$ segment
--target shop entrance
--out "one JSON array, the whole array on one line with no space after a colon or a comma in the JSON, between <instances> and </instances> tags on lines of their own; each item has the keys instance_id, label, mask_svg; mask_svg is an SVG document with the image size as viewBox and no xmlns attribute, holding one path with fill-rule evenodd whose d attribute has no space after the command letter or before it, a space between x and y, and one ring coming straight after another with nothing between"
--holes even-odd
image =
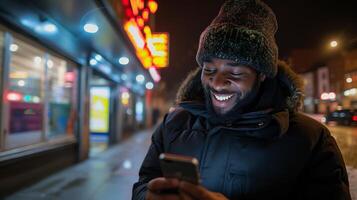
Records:
<instances>
[{"instance_id":1,"label":"shop entrance","mask_svg":"<svg viewBox=\"0 0 357 200\"><path fill-rule=\"evenodd\" d=\"M90 86L90 156L94 156L103 151L107 149L109 145L110 133L110 111L112 106L111 103L111 82L95 74L91 77Z\"/></svg>"}]
</instances>

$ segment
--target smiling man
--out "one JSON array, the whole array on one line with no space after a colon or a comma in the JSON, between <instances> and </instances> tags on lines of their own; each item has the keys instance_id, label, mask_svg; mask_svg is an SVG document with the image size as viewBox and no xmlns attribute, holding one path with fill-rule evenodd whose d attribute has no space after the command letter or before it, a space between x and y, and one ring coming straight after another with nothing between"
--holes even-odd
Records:
<instances>
[{"instance_id":1,"label":"smiling man","mask_svg":"<svg viewBox=\"0 0 357 200\"><path fill-rule=\"evenodd\" d=\"M229 111L233 111L232 115L237 115L237 109L233 109L236 107L243 108L252 101L259 90L260 82L264 81L265 75L257 73L254 69L226 59L213 58L203 63L203 72L201 76L202 85L204 86L207 104L212 104L215 113L219 115L226 115Z\"/></svg>"},{"instance_id":2,"label":"smiling man","mask_svg":"<svg viewBox=\"0 0 357 200\"><path fill-rule=\"evenodd\" d=\"M284 63L278 60L278 50L274 37L277 27L275 15L267 5L258 0L227 0L218 15L201 35L196 59L200 67L189 75L182 85L177 96L177 106L168 113L152 137L152 143L140 170L140 177L133 189L133 199L147 200L190 199L211 200L234 199L266 200L271 199L297 199L301 200L318 199L350 199L348 178L344 162L336 142L326 127L310 118L298 112L302 97L302 83L298 76ZM170 153L196 157L199 161L201 182L199 186L175 179L167 179L163 177L158 158L161 153ZM180 191L177 193L162 193L168 189Z\"/></svg>"}]
</instances>

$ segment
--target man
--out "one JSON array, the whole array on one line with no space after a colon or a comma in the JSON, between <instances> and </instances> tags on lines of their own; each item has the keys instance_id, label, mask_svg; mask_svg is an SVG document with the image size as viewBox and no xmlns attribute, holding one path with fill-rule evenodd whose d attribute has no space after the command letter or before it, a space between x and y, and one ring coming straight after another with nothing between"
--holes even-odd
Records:
<instances>
[{"instance_id":1,"label":"man","mask_svg":"<svg viewBox=\"0 0 357 200\"><path fill-rule=\"evenodd\" d=\"M201 35L196 59L200 67L189 76L180 88L177 107L167 115L152 137L152 143L140 170L140 179L133 187L133 199L197 199L208 200L231 199L350 199L348 179L343 159L334 139L326 127L297 111L302 97L302 84L300 79L286 64L278 61L278 50L274 37L277 27L275 15L268 6L258 0L229 0L222 7L218 15ZM164 152L196 157L200 164L199 170L202 184L198 186L174 179L163 179L158 156ZM177 189L180 193L162 193L167 189Z\"/></svg>"}]
</instances>

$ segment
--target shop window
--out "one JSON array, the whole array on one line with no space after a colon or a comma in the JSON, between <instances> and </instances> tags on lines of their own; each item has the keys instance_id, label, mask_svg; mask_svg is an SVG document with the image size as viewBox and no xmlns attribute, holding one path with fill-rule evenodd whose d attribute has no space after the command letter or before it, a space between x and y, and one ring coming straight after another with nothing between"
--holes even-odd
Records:
<instances>
[{"instance_id":1,"label":"shop window","mask_svg":"<svg viewBox=\"0 0 357 200\"><path fill-rule=\"evenodd\" d=\"M48 100L47 125L47 129L46 134L47 138L56 138L60 136L70 135L74 135L74 127L76 119L76 93L77 77L77 73L76 69L73 64L63 59L53 56L49 56L46 64L48 69L47 76L48 77L47 81L46 96Z\"/></svg>"},{"instance_id":2,"label":"shop window","mask_svg":"<svg viewBox=\"0 0 357 200\"><path fill-rule=\"evenodd\" d=\"M37 143L42 141L43 123L43 115L44 95L43 91L44 79L44 57L45 53L37 48L18 39L14 38L12 43L9 47L10 53L11 53L8 80L8 87L4 93L7 105L4 109L5 114L7 111L7 116L8 122L4 125L7 127L7 131L5 135L5 148L7 149Z\"/></svg>"},{"instance_id":3,"label":"shop window","mask_svg":"<svg viewBox=\"0 0 357 200\"><path fill-rule=\"evenodd\" d=\"M68 136L73 137L75 130L76 114L77 102L76 104L77 88L77 79L78 73L75 64L69 61L50 54L31 42L14 37L7 50L10 54L7 78L3 95L5 100L3 107L4 125L3 143L6 150L39 143L43 143L56 138Z\"/></svg>"}]
</instances>

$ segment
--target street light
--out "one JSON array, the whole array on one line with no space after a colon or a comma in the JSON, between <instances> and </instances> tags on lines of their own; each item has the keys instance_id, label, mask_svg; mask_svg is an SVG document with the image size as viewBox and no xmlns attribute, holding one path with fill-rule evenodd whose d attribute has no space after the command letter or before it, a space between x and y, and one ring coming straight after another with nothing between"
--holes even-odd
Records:
<instances>
[{"instance_id":1,"label":"street light","mask_svg":"<svg viewBox=\"0 0 357 200\"><path fill-rule=\"evenodd\" d=\"M334 40L330 42L330 47L335 48L338 46L338 42Z\"/></svg>"}]
</instances>

